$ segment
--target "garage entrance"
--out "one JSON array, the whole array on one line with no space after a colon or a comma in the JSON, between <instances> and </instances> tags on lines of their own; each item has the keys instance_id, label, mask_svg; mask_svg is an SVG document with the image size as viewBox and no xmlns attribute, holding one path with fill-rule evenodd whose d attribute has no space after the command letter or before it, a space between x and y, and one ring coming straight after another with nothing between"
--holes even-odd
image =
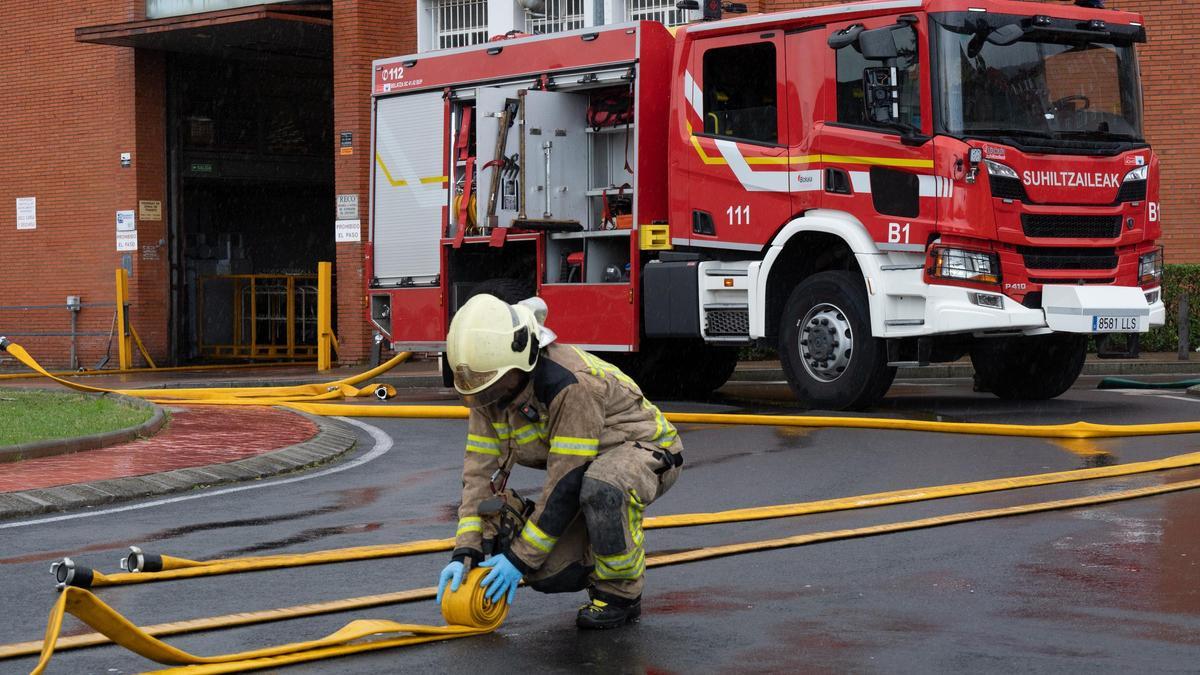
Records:
<instances>
[{"instance_id":1,"label":"garage entrance","mask_svg":"<svg viewBox=\"0 0 1200 675\"><path fill-rule=\"evenodd\" d=\"M312 359L316 344L316 270L318 261L335 259L331 228L335 216L332 51L332 12L328 3L263 5L76 30L78 40L165 52L166 190L167 245L170 258L170 348L174 361Z\"/></svg>"},{"instance_id":2,"label":"garage entrance","mask_svg":"<svg viewBox=\"0 0 1200 675\"><path fill-rule=\"evenodd\" d=\"M176 211L176 262L180 276L175 296L181 357L188 359L314 357L316 341L316 262L334 259L334 243L329 231L334 215L332 74L327 61L313 60L305 70L267 58L248 60L175 54L168 65L168 146L175 177L171 192Z\"/></svg>"}]
</instances>

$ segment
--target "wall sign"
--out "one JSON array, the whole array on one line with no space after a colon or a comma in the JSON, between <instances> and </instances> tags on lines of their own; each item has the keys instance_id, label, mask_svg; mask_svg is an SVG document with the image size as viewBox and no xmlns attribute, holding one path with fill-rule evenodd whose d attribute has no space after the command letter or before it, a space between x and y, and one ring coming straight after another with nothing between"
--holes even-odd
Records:
<instances>
[{"instance_id":1,"label":"wall sign","mask_svg":"<svg viewBox=\"0 0 1200 675\"><path fill-rule=\"evenodd\" d=\"M162 221L162 202L157 200L139 200L138 217L144 221Z\"/></svg>"},{"instance_id":2,"label":"wall sign","mask_svg":"<svg viewBox=\"0 0 1200 675\"><path fill-rule=\"evenodd\" d=\"M352 220L359 218L358 203L358 194L338 194L336 198L336 202L337 220Z\"/></svg>"},{"instance_id":3,"label":"wall sign","mask_svg":"<svg viewBox=\"0 0 1200 675\"><path fill-rule=\"evenodd\" d=\"M16 228L19 230L31 230L36 229L37 224L36 217L36 197L18 197L16 200Z\"/></svg>"},{"instance_id":4,"label":"wall sign","mask_svg":"<svg viewBox=\"0 0 1200 675\"><path fill-rule=\"evenodd\" d=\"M361 220L357 219L351 220L337 220L335 223L335 243L349 243L361 241Z\"/></svg>"}]
</instances>

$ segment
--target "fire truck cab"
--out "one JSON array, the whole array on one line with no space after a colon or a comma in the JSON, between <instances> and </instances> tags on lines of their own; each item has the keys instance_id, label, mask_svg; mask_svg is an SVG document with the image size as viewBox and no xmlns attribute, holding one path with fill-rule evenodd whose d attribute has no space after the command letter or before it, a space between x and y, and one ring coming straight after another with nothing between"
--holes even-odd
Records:
<instances>
[{"instance_id":1,"label":"fire truck cab","mask_svg":"<svg viewBox=\"0 0 1200 675\"><path fill-rule=\"evenodd\" d=\"M801 404L834 409L868 407L885 394L899 366L972 358L981 386L1005 398L1050 398L1068 390L1081 370L1090 336L1125 334L1127 349L1136 352L1136 335L1163 323L1157 159L1143 138L1136 44L1146 39L1139 15L1080 5L958 0L883 0L694 23L671 32L652 21L479 45L376 62L370 313L382 336L398 348L440 350L450 315L471 293L492 292L513 300L536 292L550 305L549 323L565 341L604 352L650 390L695 396L720 386L731 373L741 346L774 347Z\"/></svg>"}]
</instances>

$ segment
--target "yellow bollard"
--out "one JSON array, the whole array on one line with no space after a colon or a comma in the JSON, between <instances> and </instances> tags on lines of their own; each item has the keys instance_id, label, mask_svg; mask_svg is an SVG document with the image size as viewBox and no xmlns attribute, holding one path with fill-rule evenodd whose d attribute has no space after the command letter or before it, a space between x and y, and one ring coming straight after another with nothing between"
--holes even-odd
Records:
<instances>
[{"instance_id":1,"label":"yellow bollard","mask_svg":"<svg viewBox=\"0 0 1200 675\"><path fill-rule=\"evenodd\" d=\"M119 365L122 370L132 369L132 339L129 328L129 318L127 313L128 293L128 274L124 268L117 268L115 277L116 293L116 302L118 339Z\"/></svg>"},{"instance_id":2,"label":"yellow bollard","mask_svg":"<svg viewBox=\"0 0 1200 675\"><path fill-rule=\"evenodd\" d=\"M318 299L317 322L318 340L317 351L318 363L317 367L319 371L331 369L332 363L332 349L334 341L332 330L332 262L318 262Z\"/></svg>"}]
</instances>

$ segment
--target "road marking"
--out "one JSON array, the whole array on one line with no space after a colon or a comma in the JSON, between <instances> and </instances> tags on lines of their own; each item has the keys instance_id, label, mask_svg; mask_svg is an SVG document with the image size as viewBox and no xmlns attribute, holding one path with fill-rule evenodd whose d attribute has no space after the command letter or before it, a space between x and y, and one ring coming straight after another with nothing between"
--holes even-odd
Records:
<instances>
[{"instance_id":1,"label":"road marking","mask_svg":"<svg viewBox=\"0 0 1200 675\"><path fill-rule=\"evenodd\" d=\"M375 426L351 418L339 417L337 419L361 428L369 434L374 441L374 446L370 451L351 461L317 472L284 479L244 485L173 497L113 508L0 524L0 530L99 516L161 506L203 498L291 484L331 475L355 468L377 459L390 451L394 444L393 440L387 433Z\"/></svg>"},{"instance_id":2,"label":"road marking","mask_svg":"<svg viewBox=\"0 0 1200 675\"><path fill-rule=\"evenodd\" d=\"M1200 397L1186 396L1181 396L1164 393L1160 390L1111 389L1113 390L1101 390L1109 392L1116 393L1128 396L1141 397L1151 397L1169 399L1189 402L1194 403L1200 403Z\"/></svg>"}]
</instances>

